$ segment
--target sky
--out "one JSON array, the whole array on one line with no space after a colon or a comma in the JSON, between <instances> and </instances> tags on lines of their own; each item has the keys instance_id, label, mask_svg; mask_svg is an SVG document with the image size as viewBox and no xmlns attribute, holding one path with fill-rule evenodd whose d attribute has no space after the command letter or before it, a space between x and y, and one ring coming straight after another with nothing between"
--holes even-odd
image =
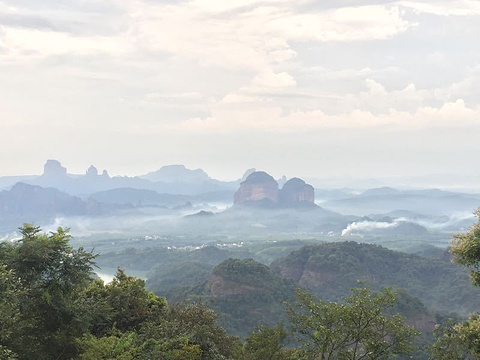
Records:
<instances>
[{"instance_id":1,"label":"sky","mask_svg":"<svg viewBox=\"0 0 480 360\"><path fill-rule=\"evenodd\" d=\"M325 178L371 178L441 176L480 177L480 167L476 166L480 147L480 0L417 0L413 1L365 0L64 0L0 0L0 175L41 174L46 159L57 159L73 173L82 173L92 164L114 175L135 175L149 172L168 164L184 164L190 168L203 168L212 178L238 179L246 169L254 167L279 175Z\"/></svg>"}]
</instances>

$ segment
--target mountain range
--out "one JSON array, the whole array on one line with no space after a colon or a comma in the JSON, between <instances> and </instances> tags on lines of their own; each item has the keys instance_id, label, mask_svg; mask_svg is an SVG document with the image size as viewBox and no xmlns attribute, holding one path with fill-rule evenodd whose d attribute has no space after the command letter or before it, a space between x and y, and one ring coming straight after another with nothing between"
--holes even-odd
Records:
<instances>
[{"instance_id":1,"label":"mountain range","mask_svg":"<svg viewBox=\"0 0 480 360\"><path fill-rule=\"evenodd\" d=\"M202 169L191 170L182 165L169 165L144 175L135 177L110 177L107 171L99 172L93 165L82 175L70 174L57 160L47 160L43 175L20 177L13 176L0 178L0 185L6 189L0 192L0 230L4 232L11 231L24 222L33 222L44 225L64 217L66 226L76 227L67 220L74 216L79 217L96 218L104 216L116 216L118 220L114 230L140 233L158 228L164 231L198 233L204 234L212 232L265 235L269 233L315 233L363 236L388 236L392 235L423 236L430 233L460 231L469 227L475 221L472 213L480 204L480 194L459 193L435 189L401 190L388 187L376 188L358 192L347 189L315 189L300 178L283 178L276 180L267 173L250 169L237 181L227 182L213 179ZM100 230L86 228L87 232Z\"/></svg>"},{"instance_id":2,"label":"mountain range","mask_svg":"<svg viewBox=\"0 0 480 360\"><path fill-rule=\"evenodd\" d=\"M202 169L191 170L182 165L171 165L165 166L154 172L147 174L133 177L121 176L110 177L106 169L100 173L92 164L83 175L69 174L58 160L46 160L43 174L38 176L17 176L0 177L0 188L7 189L19 181L33 185L45 187L53 187L73 195L86 197L96 192L121 188L127 188L153 190L162 193L191 195L211 192L228 190L234 192L241 180L230 182L224 182L210 178Z\"/></svg>"}]
</instances>

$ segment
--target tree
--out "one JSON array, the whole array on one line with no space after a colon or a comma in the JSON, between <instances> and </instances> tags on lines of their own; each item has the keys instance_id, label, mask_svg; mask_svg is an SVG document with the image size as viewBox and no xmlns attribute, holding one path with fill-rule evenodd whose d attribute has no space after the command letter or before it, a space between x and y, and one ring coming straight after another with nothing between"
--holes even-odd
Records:
<instances>
[{"instance_id":1,"label":"tree","mask_svg":"<svg viewBox=\"0 0 480 360\"><path fill-rule=\"evenodd\" d=\"M18 280L13 270L8 270L6 265L0 265L0 359L16 359L17 356L11 349L4 345L11 343L13 331L14 328L19 319L19 303L18 299L20 294Z\"/></svg>"},{"instance_id":2,"label":"tree","mask_svg":"<svg viewBox=\"0 0 480 360\"><path fill-rule=\"evenodd\" d=\"M435 333L436 341L430 349L434 359L444 360L451 359L480 359L480 313L476 314L472 314L468 320L462 323L454 323L453 320L442 326L437 326ZM480 286L480 207L474 213L478 220L469 230L464 233L454 234L450 251L454 255L453 261L470 269L470 275L473 285Z\"/></svg>"},{"instance_id":3,"label":"tree","mask_svg":"<svg viewBox=\"0 0 480 360\"><path fill-rule=\"evenodd\" d=\"M82 338L77 340L77 344L80 349L78 359L83 360L111 360L115 359L130 360L139 358L139 345L141 345L138 335L134 332L123 333L118 333L115 335L104 336L98 338L91 334L85 334Z\"/></svg>"},{"instance_id":4,"label":"tree","mask_svg":"<svg viewBox=\"0 0 480 360\"><path fill-rule=\"evenodd\" d=\"M282 324L279 324L271 329L271 327L261 326L246 339L244 347L245 355L245 360L253 360L257 359L268 360L275 360L288 359L283 348L287 333Z\"/></svg>"},{"instance_id":5,"label":"tree","mask_svg":"<svg viewBox=\"0 0 480 360\"><path fill-rule=\"evenodd\" d=\"M203 303L186 304L179 304L170 305L164 318L148 322L143 325L140 332L145 339L158 342L166 349L175 349L185 351L185 345L187 342L189 346L197 346L201 351L201 359L206 360L219 360L236 358L241 349L241 345L237 338L232 336L228 336L224 328L218 325L216 321L218 316L215 312L207 308Z\"/></svg>"},{"instance_id":6,"label":"tree","mask_svg":"<svg viewBox=\"0 0 480 360\"><path fill-rule=\"evenodd\" d=\"M169 306L164 298L157 296L146 290L144 280L126 275L120 268L112 282L106 285L100 280L91 283L82 296L88 305L90 317L90 330L77 341L81 359L157 359L180 360L220 360L233 358L235 353L240 346L238 339L228 336L223 328L216 323L217 315L202 304L180 305Z\"/></svg>"},{"instance_id":7,"label":"tree","mask_svg":"<svg viewBox=\"0 0 480 360\"><path fill-rule=\"evenodd\" d=\"M431 359L440 360L449 360L453 359L460 360L469 360L478 359L480 356L478 340L479 321L478 316L472 315L469 321L462 323L455 323L452 318L442 325L436 325L434 332L434 335L436 339L435 343L430 347Z\"/></svg>"},{"instance_id":8,"label":"tree","mask_svg":"<svg viewBox=\"0 0 480 360\"><path fill-rule=\"evenodd\" d=\"M81 296L84 300L86 309L91 318L90 323L90 332L97 336L102 336L108 334L114 329L123 332L138 330L141 324L152 319L162 318L166 312L167 306L167 302L165 298L157 296L152 292L145 290L145 280L126 275L124 271L119 268L111 283L105 285L102 280L93 281Z\"/></svg>"},{"instance_id":9,"label":"tree","mask_svg":"<svg viewBox=\"0 0 480 360\"><path fill-rule=\"evenodd\" d=\"M74 341L75 337L79 336L86 330L86 322L81 302L78 297L79 289L85 288L91 280L93 262L95 255L85 251L81 248L74 249L68 245L70 237L68 229L58 228L56 232L42 234L40 228L29 224L25 224L20 230L23 238L13 243L5 242L0 245L0 262L5 265L2 269L3 282L11 278L10 274L15 274L16 281L15 286L16 296L12 304L16 305L15 324L9 328L10 335L4 344L22 359L54 359L71 358L76 352Z\"/></svg>"},{"instance_id":10,"label":"tree","mask_svg":"<svg viewBox=\"0 0 480 360\"><path fill-rule=\"evenodd\" d=\"M414 328L406 325L404 318L398 315L388 316L383 312L395 304L396 298L392 289L386 288L377 294L372 294L368 288L354 288L350 297L344 298L344 302L327 302L319 300L312 294L302 291L297 291L295 305L287 309L294 331L300 335L299 339L303 344L303 348L309 359L327 360L332 359L347 359L351 360L368 359L385 359L395 354L410 354L413 350L413 338L419 334Z\"/></svg>"},{"instance_id":11,"label":"tree","mask_svg":"<svg viewBox=\"0 0 480 360\"><path fill-rule=\"evenodd\" d=\"M47 359L118 359L221 360L238 358L242 348L238 339L227 335L225 330L216 323L217 315L202 304L168 306L166 299L146 290L144 280L129 276L119 269L112 282L107 284L95 277L93 270L95 255L86 251L69 246L70 236L67 229L60 228L48 234L42 233L40 228L26 223L20 230L22 237L19 241L0 243L0 360Z\"/></svg>"},{"instance_id":12,"label":"tree","mask_svg":"<svg viewBox=\"0 0 480 360\"><path fill-rule=\"evenodd\" d=\"M453 261L470 269L472 282L476 286L480 286L480 207L474 213L478 220L467 232L463 233L454 234L450 250L454 256Z\"/></svg>"}]
</instances>

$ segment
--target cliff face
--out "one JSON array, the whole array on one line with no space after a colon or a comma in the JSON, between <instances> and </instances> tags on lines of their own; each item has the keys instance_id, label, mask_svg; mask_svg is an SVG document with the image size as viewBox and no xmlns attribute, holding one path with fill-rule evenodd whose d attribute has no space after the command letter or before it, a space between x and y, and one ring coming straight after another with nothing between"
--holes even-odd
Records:
<instances>
[{"instance_id":1,"label":"cliff face","mask_svg":"<svg viewBox=\"0 0 480 360\"><path fill-rule=\"evenodd\" d=\"M246 180L241 183L239 190L235 193L234 200L235 203L253 202L265 200L274 203L278 203L279 195L278 185L274 178L264 172L260 171L258 172L254 172L248 176Z\"/></svg>"},{"instance_id":2,"label":"cliff face","mask_svg":"<svg viewBox=\"0 0 480 360\"><path fill-rule=\"evenodd\" d=\"M279 193L279 200L282 205L287 206L295 206L299 204L314 204L315 198L314 188L311 185L307 184L302 180L298 178L292 178L286 182L282 188Z\"/></svg>"},{"instance_id":3,"label":"cliff face","mask_svg":"<svg viewBox=\"0 0 480 360\"><path fill-rule=\"evenodd\" d=\"M262 171L257 171L250 174L241 184L239 190L235 193L234 202L237 203L267 202L272 203L280 207L293 207L301 205L314 205L315 195L313 186L307 184L302 180L298 178L292 178L285 183L281 190L278 189L278 184L273 177Z\"/></svg>"}]
</instances>

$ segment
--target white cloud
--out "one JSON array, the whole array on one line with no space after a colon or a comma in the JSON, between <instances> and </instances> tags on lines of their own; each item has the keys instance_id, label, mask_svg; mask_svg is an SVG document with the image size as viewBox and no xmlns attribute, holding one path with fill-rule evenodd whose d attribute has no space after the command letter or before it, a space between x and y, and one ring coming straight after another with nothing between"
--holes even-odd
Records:
<instances>
[{"instance_id":1,"label":"white cloud","mask_svg":"<svg viewBox=\"0 0 480 360\"><path fill-rule=\"evenodd\" d=\"M138 0L134 1L122 1L115 5L109 2L104 9L82 1L74 6L85 13L81 25L74 29L100 29L96 32L81 31L73 33L64 29L50 30L18 26L4 26L3 45L9 51L0 56L0 63L17 64L21 61L30 63L54 56L72 56L99 55L111 58L122 58L124 64L128 61L142 67L155 63L155 58L167 54L175 59L196 62L199 67L225 69L231 72L242 72L248 74L251 82L238 86L241 91L262 92L295 87L296 81L288 69L297 55L290 42L298 41L335 42L385 39L406 31L409 23L402 19L397 7L379 5L348 7L302 14L297 7L299 3L286 0L280 1L276 0L262 1L257 0L239 1L198 0L175 3L158 3ZM43 20L56 24L73 24L74 11L64 7L44 9L40 12ZM32 9L8 6L8 11L3 8L3 13L13 14L19 19L23 16L27 18L35 13ZM102 35L102 11L108 12L104 15L109 31Z\"/></svg>"},{"instance_id":2,"label":"white cloud","mask_svg":"<svg viewBox=\"0 0 480 360\"><path fill-rule=\"evenodd\" d=\"M197 92L186 92L184 93L149 93L144 96L140 102L140 106L149 106L174 107L181 106L184 108L203 108L207 109L208 104L214 100L210 99L203 95Z\"/></svg>"},{"instance_id":3,"label":"white cloud","mask_svg":"<svg viewBox=\"0 0 480 360\"><path fill-rule=\"evenodd\" d=\"M196 1L165 6L155 5L143 6L141 11L137 13L135 26L140 37L147 46L179 55L192 57L203 63L219 66L261 69L272 64L287 61L294 57L295 53L289 46L288 41L351 41L384 39L406 31L409 23L402 19L397 7L369 6L349 7L308 14L296 13L290 2L279 3L249 2L257 7L246 7L231 17L222 17L224 11L237 8L228 2L204 1Z\"/></svg>"},{"instance_id":4,"label":"white cloud","mask_svg":"<svg viewBox=\"0 0 480 360\"><path fill-rule=\"evenodd\" d=\"M99 36L76 36L65 33L52 31L44 31L40 30L9 27L3 27L3 46L8 48L8 54L4 56L4 60L13 60L24 59L30 62L34 57L44 58L50 56L66 54L89 55L99 53L105 53L111 55L117 55L126 54L129 50L124 42L118 38Z\"/></svg>"},{"instance_id":5,"label":"white cloud","mask_svg":"<svg viewBox=\"0 0 480 360\"><path fill-rule=\"evenodd\" d=\"M4 27L0 25L0 53L1 55L2 51L6 51L7 50L5 41L5 37L6 33Z\"/></svg>"},{"instance_id":6,"label":"white cloud","mask_svg":"<svg viewBox=\"0 0 480 360\"><path fill-rule=\"evenodd\" d=\"M388 91L381 83L369 78L365 80L366 91L355 94L337 94L337 102L344 105L333 113L325 112L320 105L309 109L297 107L293 104L286 105L282 93L288 85L295 87L296 83L287 81L283 82L274 75L270 82L265 81L261 87L244 87L238 92L229 94L219 101L211 101L209 108L210 116L190 118L179 125L179 129L197 132L230 132L240 130L255 130L281 132L296 131L308 131L312 129L343 129L380 128L390 131L413 129L442 128L480 126L480 105L468 106L463 98L453 95L465 92L457 89L459 86L447 89L418 89L415 84L411 83L401 89ZM308 100L313 104L323 101L332 101L313 94ZM279 93L277 98L273 90L266 92L268 85Z\"/></svg>"},{"instance_id":7,"label":"white cloud","mask_svg":"<svg viewBox=\"0 0 480 360\"><path fill-rule=\"evenodd\" d=\"M195 101L203 99L204 97L200 94L196 92L188 92L186 93L171 93L167 94L157 93L149 93L144 97L148 100L178 100Z\"/></svg>"},{"instance_id":8,"label":"white cloud","mask_svg":"<svg viewBox=\"0 0 480 360\"><path fill-rule=\"evenodd\" d=\"M383 113L390 112L390 109L395 109L405 111L414 111L429 101L432 97L431 92L427 90L417 89L415 84L411 83L402 89L388 92L382 84L372 79L367 78L365 82L368 91L362 92L357 96L352 96L351 100L354 108L366 109L378 113Z\"/></svg>"},{"instance_id":9,"label":"white cloud","mask_svg":"<svg viewBox=\"0 0 480 360\"><path fill-rule=\"evenodd\" d=\"M309 131L313 129L328 129L383 128L387 130L424 129L422 128L480 126L480 107L474 108L468 108L463 100L459 99L454 102L448 102L437 108L427 106L419 108L413 113L390 109L387 113L377 114L367 111L358 109L337 115L329 115L319 110L307 111L295 110L285 114L282 108L273 103L261 98L250 98L235 102L227 97L228 101L217 104L211 110L211 116L206 118L193 118L185 121L180 125L180 129L197 132L234 132L240 130L255 130L279 132L302 131Z\"/></svg>"},{"instance_id":10,"label":"white cloud","mask_svg":"<svg viewBox=\"0 0 480 360\"><path fill-rule=\"evenodd\" d=\"M433 91L435 98L445 101L448 101L460 97L467 97L472 96L478 99L478 97L480 86L480 65L473 68L466 71L466 77L457 82L453 83L448 86L434 89Z\"/></svg>"},{"instance_id":11,"label":"white cloud","mask_svg":"<svg viewBox=\"0 0 480 360\"><path fill-rule=\"evenodd\" d=\"M370 67L356 68L346 68L338 70L319 66L302 67L299 64L297 71L299 71L317 79L324 80L342 80L363 79L377 75L383 75L387 76L398 73L402 71L400 68L392 66L384 68L374 69Z\"/></svg>"},{"instance_id":12,"label":"white cloud","mask_svg":"<svg viewBox=\"0 0 480 360\"><path fill-rule=\"evenodd\" d=\"M420 13L427 13L440 16L465 16L480 15L480 3L476 0L457 0L451 1L431 1L427 2L423 1L400 1L398 4L405 7L411 8Z\"/></svg>"},{"instance_id":13,"label":"white cloud","mask_svg":"<svg viewBox=\"0 0 480 360\"><path fill-rule=\"evenodd\" d=\"M375 5L368 6L348 7L325 11L321 13L305 14L289 14L285 16L278 17L265 25L277 33L283 33L286 38L290 40L305 41L356 41L384 39L394 36L407 30L409 26L408 22L401 17L398 7L390 7Z\"/></svg>"},{"instance_id":14,"label":"white cloud","mask_svg":"<svg viewBox=\"0 0 480 360\"><path fill-rule=\"evenodd\" d=\"M266 72L259 73L253 80L252 84L254 88L259 89L282 89L296 86L296 82L292 76L285 72L279 73L275 73L271 71L264 71Z\"/></svg>"}]
</instances>

